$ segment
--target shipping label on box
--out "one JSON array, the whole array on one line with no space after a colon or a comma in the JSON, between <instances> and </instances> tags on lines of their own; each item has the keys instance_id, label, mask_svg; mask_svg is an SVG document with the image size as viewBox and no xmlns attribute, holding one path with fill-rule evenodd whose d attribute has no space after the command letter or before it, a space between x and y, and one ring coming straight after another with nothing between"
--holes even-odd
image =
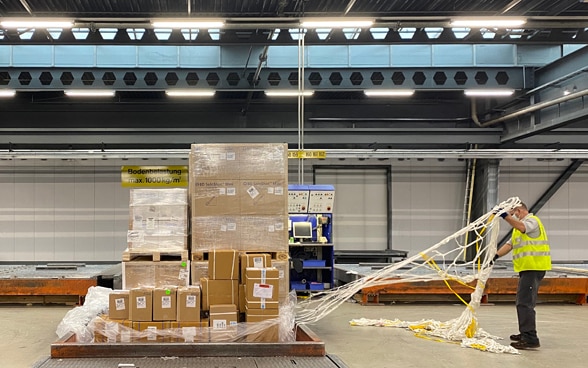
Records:
<instances>
[{"instance_id":1,"label":"shipping label on box","mask_svg":"<svg viewBox=\"0 0 588 368\"><path fill-rule=\"evenodd\" d=\"M271 255L262 253L241 253L240 256L240 281L244 283L246 276L246 268L250 267L259 268L264 268L271 267L272 265Z\"/></svg>"},{"instance_id":2,"label":"shipping label on box","mask_svg":"<svg viewBox=\"0 0 588 368\"><path fill-rule=\"evenodd\" d=\"M258 307L256 309L274 309L278 307L279 295L279 271L275 268L247 268L246 273L246 305L250 308Z\"/></svg>"},{"instance_id":3,"label":"shipping label on box","mask_svg":"<svg viewBox=\"0 0 588 368\"><path fill-rule=\"evenodd\" d=\"M201 298L200 285L197 286L192 286L178 289L177 296L177 322L200 322Z\"/></svg>"},{"instance_id":4,"label":"shipping label on box","mask_svg":"<svg viewBox=\"0 0 588 368\"><path fill-rule=\"evenodd\" d=\"M241 179L239 182L240 213L243 215L280 215L286 213L287 209L287 183L283 180L259 180Z\"/></svg>"}]
</instances>

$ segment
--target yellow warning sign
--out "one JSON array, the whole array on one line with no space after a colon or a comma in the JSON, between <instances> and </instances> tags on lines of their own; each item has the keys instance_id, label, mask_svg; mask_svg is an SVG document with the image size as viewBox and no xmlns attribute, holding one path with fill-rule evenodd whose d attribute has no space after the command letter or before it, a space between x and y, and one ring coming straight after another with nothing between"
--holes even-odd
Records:
<instances>
[{"instance_id":1,"label":"yellow warning sign","mask_svg":"<svg viewBox=\"0 0 588 368\"><path fill-rule=\"evenodd\" d=\"M296 150L294 151L288 151L288 158L291 159L325 159L327 155L326 156L326 151L316 150Z\"/></svg>"},{"instance_id":2,"label":"yellow warning sign","mask_svg":"<svg viewBox=\"0 0 588 368\"><path fill-rule=\"evenodd\" d=\"M122 166L121 171L121 185L124 187L188 187L188 166Z\"/></svg>"}]
</instances>

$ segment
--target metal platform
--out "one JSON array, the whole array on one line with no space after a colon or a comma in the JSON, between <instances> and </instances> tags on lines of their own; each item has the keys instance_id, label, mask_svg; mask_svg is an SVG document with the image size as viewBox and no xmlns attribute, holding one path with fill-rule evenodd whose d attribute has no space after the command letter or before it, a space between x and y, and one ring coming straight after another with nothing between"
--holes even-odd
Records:
<instances>
[{"instance_id":1,"label":"metal platform","mask_svg":"<svg viewBox=\"0 0 588 368\"><path fill-rule=\"evenodd\" d=\"M89 287L94 286L110 286L101 284L102 279L110 279L110 285L115 273L120 273L120 264L88 264L71 262L73 263L66 263L12 264L0 264L0 303L61 303L82 304Z\"/></svg>"},{"instance_id":2,"label":"metal platform","mask_svg":"<svg viewBox=\"0 0 588 368\"><path fill-rule=\"evenodd\" d=\"M361 292L361 303L365 305L396 301L409 302L456 301L454 291L462 296L467 298L473 289L450 281L453 291L441 280L435 280L427 282L395 282L390 284L363 288ZM570 302L578 304L587 304L588 288L588 268L587 263L565 264L553 264L553 270L548 272L541 284L539 291L539 302ZM483 302L513 301L517 292L518 276L512 268L512 264L497 262L487 282ZM386 266L385 264L335 264L335 279L342 283L350 282L371 274L376 270ZM392 275L390 279L399 280ZM464 268L463 273L470 272ZM400 272L406 270L401 268Z\"/></svg>"},{"instance_id":3,"label":"metal platform","mask_svg":"<svg viewBox=\"0 0 588 368\"><path fill-rule=\"evenodd\" d=\"M121 367L130 368L208 368L212 367L243 368L333 368L348 368L338 357L331 355L321 357L291 357L287 356L279 357L147 357L125 358L79 358L61 359L49 358L36 363L32 368L117 368Z\"/></svg>"}]
</instances>

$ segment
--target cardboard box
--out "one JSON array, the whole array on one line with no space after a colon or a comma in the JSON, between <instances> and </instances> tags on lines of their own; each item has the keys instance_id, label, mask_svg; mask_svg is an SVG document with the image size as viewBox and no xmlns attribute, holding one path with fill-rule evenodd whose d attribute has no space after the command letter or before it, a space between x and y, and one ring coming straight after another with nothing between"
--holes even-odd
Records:
<instances>
[{"instance_id":1,"label":"cardboard box","mask_svg":"<svg viewBox=\"0 0 588 368\"><path fill-rule=\"evenodd\" d=\"M189 156L189 163L190 181L200 179L225 179L238 178L239 168L238 154L239 144L192 144Z\"/></svg>"},{"instance_id":2,"label":"cardboard box","mask_svg":"<svg viewBox=\"0 0 588 368\"><path fill-rule=\"evenodd\" d=\"M168 329L170 326L169 322L161 322L147 321L137 322L133 321L132 325L134 330L141 332L139 340L141 342L168 342L170 341L169 337L162 335L162 330Z\"/></svg>"},{"instance_id":3,"label":"cardboard box","mask_svg":"<svg viewBox=\"0 0 588 368\"><path fill-rule=\"evenodd\" d=\"M137 288L135 289L131 289L129 293L130 310L129 315L129 319L133 321L152 321L153 299L152 288Z\"/></svg>"},{"instance_id":4,"label":"cardboard box","mask_svg":"<svg viewBox=\"0 0 588 368\"><path fill-rule=\"evenodd\" d=\"M258 268L262 268L271 267L272 265L271 255L263 253L240 253L240 282L244 283L246 276L246 268L251 267Z\"/></svg>"},{"instance_id":5,"label":"cardboard box","mask_svg":"<svg viewBox=\"0 0 588 368\"><path fill-rule=\"evenodd\" d=\"M143 260L139 259L127 262L122 262L122 288L128 290L135 288L140 288L145 287L150 288L172 286L188 286L190 282L190 261L166 261L154 262L150 260Z\"/></svg>"},{"instance_id":6,"label":"cardboard box","mask_svg":"<svg viewBox=\"0 0 588 368\"><path fill-rule=\"evenodd\" d=\"M209 321L210 323L210 342L231 342L236 341L238 334L238 314L236 305L232 304L219 305L210 305Z\"/></svg>"},{"instance_id":7,"label":"cardboard box","mask_svg":"<svg viewBox=\"0 0 588 368\"><path fill-rule=\"evenodd\" d=\"M165 288L155 288L153 291L153 321L175 321L177 317L177 292L176 287L169 287Z\"/></svg>"},{"instance_id":8,"label":"cardboard box","mask_svg":"<svg viewBox=\"0 0 588 368\"><path fill-rule=\"evenodd\" d=\"M278 180L245 180L241 179L238 186L240 215L281 215L287 212L287 203L288 195L287 182L282 179Z\"/></svg>"},{"instance_id":9,"label":"cardboard box","mask_svg":"<svg viewBox=\"0 0 588 368\"><path fill-rule=\"evenodd\" d=\"M204 261L192 261L191 264L191 284L194 285L198 284L199 285L201 277L202 278L207 278L209 277L208 270L208 260Z\"/></svg>"},{"instance_id":10,"label":"cardboard box","mask_svg":"<svg viewBox=\"0 0 588 368\"><path fill-rule=\"evenodd\" d=\"M170 322L170 328L174 329L175 335L171 339L172 342L208 342L209 340L208 321L204 322L191 322L185 321L181 322L180 321L176 322Z\"/></svg>"},{"instance_id":11,"label":"cardboard box","mask_svg":"<svg viewBox=\"0 0 588 368\"><path fill-rule=\"evenodd\" d=\"M279 309L252 309L246 308L246 323L256 323L260 325L257 327L249 327L250 331L247 335L246 340L248 342L279 342Z\"/></svg>"},{"instance_id":12,"label":"cardboard box","mask_svg":"<svg viewBox=\"0 0 588 368\"><path fill-rule=\"evenodd\" d=\"M246 309L246 288L245 284L239 284L239 292L238 301L239 299L238 308L239 312L240 312L244 313Z\"/></svg>"},{"instance_id":13,"label":"cardboard box","mask_svg":"<svg viewBox=\"0 0 588 368\"><path fill-rule=\"evenodd\" d=\"M192 251L197 251L208 252L217 249L239 249L240 239L240 216L193 216L191 220L192 228L191 247Z\"/></svg>"},{"instance_id":14,"label":"cardboard box","mask_svg":"<svg viewBox=\"0 0 588 368\"><path fill-rule=\"evenodd\" d=\"M195 179L190 181L190 192L192 216L232 215L238 215L240 212L240 195L238 186L239 184L238 180L224 179L211 180L203 179Z\"/></svg>"},{"instance_id":15,"label":"cardboard box","mask_svg":"<svg viewBox=\"0 0 588 368\"><path fill-rule=\"evenodd\" d=\"M271 266L278 269L279 275L279 298L285 298L288 296L290 289L290 260L272 260Z\"/></svg>"},{"instance_id":16,"label":"cardboard box","mask_svg":"<svg viewBox=\"0 0 588 368\"><path fill-rule=\"evenodd\" d=\"M129 311L130 307L129 300L129 290L115 290L109 294L109 310L108 317L111 319L118 319L120 320L129 319Z\"/></svg>"},{"instance_id":17,"label":"cardboard box","mask_svg":"<svg viewBox=\"0 0 588 368\"><path fill-rule=\"evenodd\" d=\"M275 268L246 268L246 306L250 309L274 309L278 308L279 296L279 271Z\"/></svg>"},{"instance_id":18,"label":"cardboard box","mask_svg":"<svg viewBox=\"0 0 588 368\"><path fill-rule=\"evenodd\" d=\"M288 216L285 212L281 215L255 215L241 216L240 221L240 250L247 252L288 252Z\"/></svg>"},{"instance_id":19,"label":"cardboard box","mask_svg":"<svg viewBox=\"0 0 588 368\"><path fill-rule=\"evenodd\" d=\"M202 278L200 282L202 290L202 300L201 309L208 312L210 305L219 304L238 304L238 280L213 280L206 278Z\"/></svg>"},{"instance_id":20,"label":"cardboard box","mask_svg":"<svg viewBox=\"0 0 588 368\"><path fill-rule=\"evenodd\" d=\"M239 276L239 261L238 252L235 250L215 250L209 253L209 278L213 280L238 280Z\"/></svg>"},{"instance_id":21,"label":"cardboard box","mask_svg":"<svg viewBox=\"0 0 588 368\"><path fill-rule=\"evenodd\" d=\"M174 235L183 235L187 234L188 224L188 204L181 205L149 205L131 206L129 209L129 229L134 230L143 230L145 233L153 235L161 234Z\"/></svg>"},{"instance_id":22,"label":"cardboard box","mask_svg":"<svg viewBox=\"0 0 588 368\"><path fill-rule=\"evenodd\" d=\"M177 322L200 322L201 297L200 284L195 286L191 286L177 289Z\"/></svg>"},{"instance_id":23,"label":"cardboard box","mask_svg":"<svg viewBox=\"0 0 588 368\"><path fill-rule=\"evenodd\" d=\"M112 319L105 315L97 317L90 322L92 323L88 326L92 329L94 336L94 342L99 343L110 342L108 343L119 342L121 341L120 333L123 328L122 324L126 320L119 319Z\"/></svg>"}]
</instances>

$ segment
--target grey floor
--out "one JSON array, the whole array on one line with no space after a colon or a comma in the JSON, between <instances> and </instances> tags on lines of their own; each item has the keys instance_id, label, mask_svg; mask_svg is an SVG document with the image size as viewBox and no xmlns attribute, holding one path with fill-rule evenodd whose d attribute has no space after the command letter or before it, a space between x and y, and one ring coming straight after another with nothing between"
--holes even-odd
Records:
<instances>
[{"instance_id":1,"label":"grey floor","mask_svg":"<svg viewBox=\"0 0 588 368\"><path fill-rule=\"evenodd\" d=\"M402 329L385 327L354 327L349 325L349 320L356 318L382 318L412 321L428 318L444 321L458 317L463 310L463 306L456 304L389 304L381 306L362 306L356 303L346 303L311 328L326 344L327 353L337 356L349 367L449 367L453 368L487 366L504 368L515 367L583 367L588 354L586 339L588 335L588 305L558 304L548 303L537 306L538 328L542 346L536 351L522 351L520 355L496 354L463 348L458 345L416 338L411 332ZM71 307L57 306L0 305L0 341L2 367L13 368L30 367L50 354L50 344L57 339L55 332L57 325ZM506 338L516 331L516 319L514 305L510 303L482 306L478 312L478 320L481 327L492 334Z\"/></svg>"}]
</instances>

